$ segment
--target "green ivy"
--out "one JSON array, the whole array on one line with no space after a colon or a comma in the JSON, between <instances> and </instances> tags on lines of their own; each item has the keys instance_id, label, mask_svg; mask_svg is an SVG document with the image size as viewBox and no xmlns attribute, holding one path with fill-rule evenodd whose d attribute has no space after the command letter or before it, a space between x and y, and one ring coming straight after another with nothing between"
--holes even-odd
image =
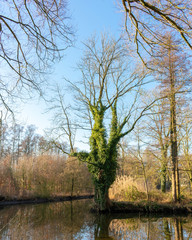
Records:
<instances>
[{"instance_id":1,"label":"green ivy","mask_svg":"<svg viewBox=\"0 0 192 240\"><path fill-rule=\"evenodd\" d=\"M109 139L108 137L107 139L106 128L104 125L104 121L105 113L106 109L103 107L101 103L95 106L90 106L91 111L93 115L94 123L92 131L89 142L90 144L90 153L81 152L77 155L80 160L88 163L88 169L92 176L93 181L95 186L95 201L99 206L100 210L106 209L106 194L108 197L108 190L109 188L115 180L116 176L116 171L118 166L117 162L118 150L117 146L120 139L120 135L118 129L117 111L116 106L116 101L111 108L112 116L111 123Z\"/></svg>"}]
</instances>

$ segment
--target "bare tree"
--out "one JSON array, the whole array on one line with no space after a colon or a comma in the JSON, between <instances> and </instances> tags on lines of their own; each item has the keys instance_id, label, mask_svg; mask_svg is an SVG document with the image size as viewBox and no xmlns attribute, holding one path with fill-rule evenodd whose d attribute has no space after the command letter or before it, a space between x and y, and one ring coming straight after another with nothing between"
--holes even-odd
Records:
<instances>
[{"instance_id":1,"label":"bare tree","mask_svg":"<svg viewBox=\"0 0 192 240\"><path fill-rule=\"evenodd\" d=\"M36 126L32 125L28 125L25 130L25 135L22 139L21 146L21 150L23 153L24 154L29 156L37 154L38 150L38 146L40 138L40 137L36 132Z\"/></svg>"},{"instance_id":2,"label":"bare tree","mask_svg":"<svg viewBox=\"0 0 192 240\"><path fill-rule=\"evenodd\" d=\"M90 113L92 125L91 131L91 135L89 139L90 147L90 153L81 152L76 154L81 161L87 162L89 170L93 179L95 187L95 200L98 206L101 211L106 210L110 207L110 203L108 193L109 188L115 179L117 167L118 144L121 139L132 131L139 120L146 112L150 108L150 104L142 108L139 100L140 90L145 81L146 74L140 66L134 71L134 61L128 61L128 52L124 47L120 39L118 40L110 39L103 35L100 42L94 38L90 39L85 45L85 52L79 67L82 74L82 79L76 83L70 83L75 93L76 100L82 114L88 108Z\"/></svg>"},{"instance_id":3,"label":"bare tree","mask_svg":"<svg viewBox=\"0 0 192 240\"><path fill-rule=\"evenodd\" d=\"M8 150L7 146L8 138L8 134L9 136L8 131L9 133L8 129L8 125L6 121L6 116L7 115L3 116L3 112L1 110L0 115L0 160L4 158L7 154Z\"/></svg>"},{"instance_id":4,"label":"bare tree","mask_svg":"<svg viewBox=\"0 0 192 240\"><path fill-rule=\"evenodd\" d=\"M22 149L22 145L21 147L23 139L21 138L24 136L22 136L24 129L25 128L21 125L16 123L14 123L11 129L12 135L11 139L10 139L12 147L11 155L12 157L12 162L13 164L17 164L18 160L18 159L21 155Z\"/></svg>"},{"instance_id":5,"label":"bare tree","mask_svg":"<svg viewBox=\"0 0 192 240\"><path fill-rule=\"evenodd\" d=\"M164 40L164 35L166 31L171 31L172 29L174 35L177 35L178 39L182 39L187 46L192 49L192 43L191 41L192 37L191 33L192 23L192 8L191 4L189 0L122 0L122 3L125 14L125 25L126 31L130 40L133 40L136 46L136 50L139 55L144 63L146 63L145 61L146 53L150 55L154 55L157 45L167 44ZM132 29L133 31L133 36L132 33Z\"/></svg>"},{"instance_id":6,"label":"bare tree","mask_svg":"<svg viewBox=\"0 0 192 240\"><path fill-rule=\"evenodd\" d=\"M170 144L170 128L169 124L170 120L169 115L169 111L167 108L167 99L163 99L159 101L158 101L155 106L151 109L151 115L148 116L145 123L147 127L146 127L144 131L145 131L148 142L149 141L151 152L159 162L160 164L161 191L166 193L166 184L168 169L168 151ZM157 94L154 94L154 97L157 98Z\"/></svg>"},{"instance_id":7,"label":"bare tree","mask_svg":"<svg viewBox=\"0 0 192 240\"><path fill-rule=\"evenodd\" d=\"M178 130L177 118L178 114L178 106L181 106L179 97L178 99L178 94L182 94L182 103L190 89L189 85L191 81L191 76L190 71L191 65L186 54L182 52L180 48L176 46L176 42L171 34L167 34L163 37L166 44L159 47L158 52L158 58L153 59L153 64L157 67L155 67L158 80L160 80L161 84L161 95L166 95L169 102L170 122L170 142L171 150L172 172L172 186L173 200L177 202L180 198L179 170L178 165L178 138L177 134Z\"/></svg>"},{"instance_id":8,"label":"bare tree","mask_svg":"<svg viewBox=\"0 0 192 240\"><path fill-rule=\"evenodd\" d=\"M181 125L180 136L180 141L181 159L181 166L180 166L186 175L189 181L188 181L190 185L190 193L192 189L192 170L191 151L191 147L192 143L191 139L192 133L192 114L191 107L187 106L184 110L181 119L182 117L182 120L180 124Z\"/></svg>"},{"instance_id":9,"label":"bare tree","mask_svg":"<svg viewBox=\"0 0 192 240\"><path fill-rule=\"evenodd\" d=\"M142 174L144 178L145 188L146 189L147 201L149 201L149 193L148 178L146 168L146 161L144 161L144 160L141 148L141 143L140 136L141 138L140 130L141 130L137 125L137 129L135 131L135 135L137 143L137 149L134 151L130 151L131 153L138 162L141 167L142 171Z\"/></svg>"},{"instance_id":10,"label":"bare tree","mask_svg":"<svg viewBox=\"0 0 192 240\"><path fill-rule=\"evenodd\" d=\"M4 105L8 108L6 101L8 96L13 95L13 90L18 89L32 87L39 90L39 85L42 79L39 73L44 73L47 66L51 67L56 59L60 59L63 54L63 50L72 44L71 39L72 30L69 24L69 19L67 16L67 8L65 0L54 0L46 1L42 0L38 1L31 1L21 0L17 1L13 0L1 0L0 27L0 59L1 63L0 86L1 90L0 94L0 98Z\"/></svg>"},{"instance_id":11,"label":"bare tree","mask_svg":"<svg viewBox=\"0 0 192 240\"><path fill-rule=\"evenodd\" d=\"M53 94L51 97L51 99L47 100L48 106L47 111L52 113L53 115L51 121L51 125L50 129L47 130L47 135L49 135L50 143L50 147L55 147L59 149L64 153L67 154L74 153L74 147L76 130L76 126L75 121L71 113L72 111L71 106L70 104L66 105L65 101L65 97L61 89L58 85L52 89ZM66 146L69 146L69 150L68 150Z\"/></svg>"}]
</instances>

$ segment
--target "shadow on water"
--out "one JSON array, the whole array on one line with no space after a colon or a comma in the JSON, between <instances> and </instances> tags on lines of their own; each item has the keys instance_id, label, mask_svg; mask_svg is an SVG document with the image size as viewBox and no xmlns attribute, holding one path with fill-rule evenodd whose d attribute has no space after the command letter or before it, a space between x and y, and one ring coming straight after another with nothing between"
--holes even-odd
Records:
<instances>
[{"instance_id":1,"label":"shadow on water","mask_svg":"<svg viewBox=\"0 0 192 240\"><path fill-rule=\"evenodd\" d=\"M15 206L0 208L0 239L5 240L20 240L35 239L33 240L56 239L58 240L63 239L69 240L76 239L88 240L95 239L132 239L136 240L138 239L155 240L159 239L172 240L179 240L192 239L192 216L148 216L128 214L103 214L99 215L90 213L90 209L92 204L92 200L80 200L78 201L68 202L50 203L35 205Z\"/></svg>"}]
</instances>

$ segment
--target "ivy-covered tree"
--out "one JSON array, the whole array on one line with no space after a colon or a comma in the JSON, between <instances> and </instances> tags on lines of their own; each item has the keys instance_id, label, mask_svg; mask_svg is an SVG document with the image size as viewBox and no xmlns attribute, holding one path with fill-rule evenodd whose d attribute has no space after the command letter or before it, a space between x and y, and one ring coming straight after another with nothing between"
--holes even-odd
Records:
<instances>
[{"instance_id":1,"label":"ivy-covered tree","mask_svg":"<svg viewBox=\"0 0 192 240\"><path fill-rule=\"evenodd\" d=\"M90 124L91 131L91 135L89 139L90 149L90 153L81 152L77 154L78 158L82 161L87 162L89 170L92 176L95 187L95 201L100 211L104 211L110 209L110 202L108 194L108 190L115 180L118 164L117 160L118 152L118 144L121 139L133 130L137 122L149 107L149 105L142 109L139 100L139 94L141 86L143 85L146 74L141 68L133 71L133 60L128 63L128 50L123 47L122 40L116 40L107 38L102 35L100 43L94 38L89 40L85 47L84 57L79 65L82 75L82 79L77 83L70 83L75 91L75 96L79 107L80 113L85 113ZM88 116L85 110L89 110Z\"/></svg>"}]
</instances>

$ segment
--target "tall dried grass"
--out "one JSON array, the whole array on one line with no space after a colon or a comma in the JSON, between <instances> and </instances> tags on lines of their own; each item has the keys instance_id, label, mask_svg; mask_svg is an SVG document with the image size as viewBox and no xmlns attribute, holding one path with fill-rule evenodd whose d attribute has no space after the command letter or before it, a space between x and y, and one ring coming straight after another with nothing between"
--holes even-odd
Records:
<instances>
[{"instance_id":1,"label":"tall dried grass","mask_svg":"<svg viewBox=\"0 0 192 240\"><path fill-rule=\"evenodd\" d=\"M118 176L115 181L111 187L109 191L109 195L111 199L119 201L128 201L143 200L147 198L145 187L142 179L134 179L133 177L124 175L125 176Z\"/></svg>"},{"instance_id":2,"label":"tall dried grass","mask_svg":"<svg viewBox=\"0 0 192 240\"><path fill-rule=\"evenodd\" d=\"M143 178L138 178L136 179L130 176L124 175L122 176L118 176L115 181L111 187L109 191L109 196L112 200L119 201L140 201L147 200L147 196L145 185ZM170 202L171 200L171 192L163 193L159 190L150 186L154 185L150 184L149 198L148 200L152 201L161 202Z\"/></svg>"}]
</instances>

